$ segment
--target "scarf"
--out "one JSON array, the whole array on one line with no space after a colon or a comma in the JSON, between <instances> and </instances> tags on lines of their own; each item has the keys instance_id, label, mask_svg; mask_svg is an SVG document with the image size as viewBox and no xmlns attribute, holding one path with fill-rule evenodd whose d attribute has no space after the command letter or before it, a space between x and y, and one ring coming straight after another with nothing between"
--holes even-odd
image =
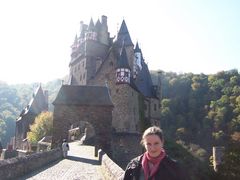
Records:
<instances>
[{"instance_id":1,"label":"scarf","mask_svg":"<svg viewBox=\"0 0 240 180\"><path fill-rule=\"evenodd\" d=\"M155 158L150 156L148 152L145 152L143 156L142 163L142 165L144 173L145 180L148 180L149 177L154 177L158 169L159 165L161 161L165 156L166 154L164 149L162 149L160 154L157 158L156 156ZM152 165L151 168L149 167L149 163L153 164Z\"/></svg>"}]
</instances>

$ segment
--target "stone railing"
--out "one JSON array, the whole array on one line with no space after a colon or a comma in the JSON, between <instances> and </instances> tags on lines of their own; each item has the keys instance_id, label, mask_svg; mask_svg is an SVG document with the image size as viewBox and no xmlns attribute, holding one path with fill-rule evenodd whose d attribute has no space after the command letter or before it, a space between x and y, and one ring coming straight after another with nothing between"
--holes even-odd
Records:
<instances>
[{"instance_id":1,"label":"stone railing","mask_svg":"<svg viewBox=\"0 0 240 180\"><path fill-rule=\"evenodd\" d=\"M43 167L45 165L60 159L62 158L62 152L60 148L56 149L54 149L49 151L36 153L26 156L22 157L18 157L9 159L3 160L0 161L0 180L2 176L5 179L15 179L15 178L23 175L40 168L41 167Z\"/></svg>"},{"instance_id":2,"label":"stone railing","mask_svg":"<svg viewBox=\"0 0 240 180\"><path fill-rule=\"evenodd\" d=\"M110 180L121 180L124 173L124 170L120 167L111 159L110 159L108 155L100 149L98 152L98 157L101 164L102 171L105 178L105 179Z\"/></svg>"}]
</instances>

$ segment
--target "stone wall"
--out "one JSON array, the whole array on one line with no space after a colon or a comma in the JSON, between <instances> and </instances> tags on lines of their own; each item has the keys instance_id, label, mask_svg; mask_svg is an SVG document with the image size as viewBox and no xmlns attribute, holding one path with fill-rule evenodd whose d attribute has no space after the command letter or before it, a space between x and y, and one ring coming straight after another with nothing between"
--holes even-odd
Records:
<instances>
[{"instance_id":1,"label":"stone wall","mask_svg":"<svg viewBox=\"0 0 240 180\"><path fill-rule=\"evenodd\" d=\"M116 60L113 53L110 53L107 59L103 63L97 74L94 79L91 79L88 83L91 85L96 85L105 86L107 82L107 85L109 87L109 91L114 107L112 117L113 115L112 124L113 128L118 132L139 132L139 121L138 92L131 87L127 84L123 84L117 85L116 82L116 69L115 71L116 64Z\"/></svg>"},{"instance_id":2,"label":"stone wall","mask_svg":"<svg viewBox=\"0 0 240 180\"><path fill-rule=\"evenodd\" d=\"M10 159L0 161L0 180L2 176L5 179L14 179L18 177L28 173L37 169L45 165L55 161L62 158L62 151L59 149L55 149L50 151L37 153L23 157L12 158Z\"/></svg>"},{"instance_id":3,"label":"stone wall","mask_svg":"<svg viewBox=\"0 0 240 180\"><path fill-rule=\"evenodd\" d=\"M116 180L121 179L124 173L124 170L116 164L113 160L109 158L109 156L100 149L98 152L99 161L100 161L103 174L106 180Z\"/></svg>"}]
</instances>

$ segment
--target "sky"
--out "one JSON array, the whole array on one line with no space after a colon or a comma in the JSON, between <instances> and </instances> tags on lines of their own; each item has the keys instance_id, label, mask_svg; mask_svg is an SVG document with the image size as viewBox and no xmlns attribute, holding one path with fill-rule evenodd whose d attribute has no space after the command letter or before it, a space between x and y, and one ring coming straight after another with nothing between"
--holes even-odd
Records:
<instances>
[{"instance_id":1,"label":"sky","mask_svg":"<svg viewBox=\"0 0 240 180\"><path fill-rule=\"evenodd\" d=\"M68 75L71 49L70 47L74 41L75 35L79 33L80 25L80 21L84 21L85 24L89 24L91 17L95 23L103 15L108 16L108 26L111 38L115 36L124 18L126 23L131 37L134 44L138 41L140 47L146 62L150 70L162 70L167 72L186 73L190 72L195 73L213 74L223 70L240 69L240 0L150 0L146 1L142 0L71 0L9 0L7 1L0 1L0 80L12 84L32 83L33 82L44 83Z\"/></svg>"}]
</instances>

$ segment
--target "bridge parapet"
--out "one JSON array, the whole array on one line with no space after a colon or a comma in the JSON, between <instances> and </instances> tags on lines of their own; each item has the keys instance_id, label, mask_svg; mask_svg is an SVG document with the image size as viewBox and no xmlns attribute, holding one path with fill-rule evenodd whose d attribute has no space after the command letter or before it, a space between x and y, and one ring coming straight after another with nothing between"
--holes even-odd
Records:
<instances>
[{"instance_id":1,"label":"bridge parapet","mask_svg":"<svg viewBox=\"0 0 240 180\"><path fill-rule=\"evenodd\" d=\"M55 149L48 151L36 153L26 156L22 157L18 157L4 160L0 161L0 180L2 176L5 179L13 179L20 176L28 173L35 170L40 168L47 164L62 158L62 152L60 148L56 148L58 149Z\"/></svg>"},{"instance_id":2,"label":"bridge parapet","mask_svg":"<svg viewBox=\"0 0 240 180\"><path fill-rule=\"evenodd\" d=\"M124 173L124 170L115 163L107 154L100 149L98 152L98 157L101 164L102 171L105 178L109 180L114 180L118 179L120 180Z\"/></svg>"}]
</instances>

